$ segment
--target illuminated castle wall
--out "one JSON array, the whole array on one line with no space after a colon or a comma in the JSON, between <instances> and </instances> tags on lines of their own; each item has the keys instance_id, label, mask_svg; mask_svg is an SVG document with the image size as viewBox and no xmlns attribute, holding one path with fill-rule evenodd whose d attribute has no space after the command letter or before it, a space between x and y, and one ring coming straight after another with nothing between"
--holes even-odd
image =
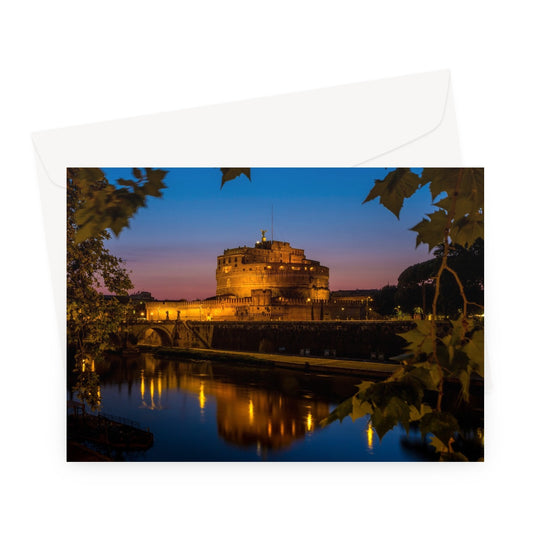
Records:
<instances>
[{"instance_id":1,"label":"illuminated castle wall","mask_svg":"<svg viewBox=\"0 0 533 533\"><path fill-rule=\"evenodd\" d=\"M146 301L146 320L296 320L340 320L369 318L371 297L364 296L338 299L330 297L329 284L329 268L321 265L318 261L307 259L302 249L292 248L289 243L277 241L267 241L263 231L262 239L252 247L245 246L226 250L217 258L216 279L216 298L194 301Z\"/></svg>"},{"instance_id":2,"label":"illuminated castle wall","mask_svg":"<svg viewBox=\"0 0 533 533\"><path fill-rule=\"evenodd\" d=\"M252 290L271 290L273 298L309 298L313 300L329 300L329 268L321 266L319 262L307 259L304 254L304 250L292 248L289 243L277 241L267 241L263 233L262 240L257 242L253 248L247 246L225 250L223 255L218 257L216 276L217 285L216 296L231 296L239 298L252 297Z\"/></svg>"}]
</instances>

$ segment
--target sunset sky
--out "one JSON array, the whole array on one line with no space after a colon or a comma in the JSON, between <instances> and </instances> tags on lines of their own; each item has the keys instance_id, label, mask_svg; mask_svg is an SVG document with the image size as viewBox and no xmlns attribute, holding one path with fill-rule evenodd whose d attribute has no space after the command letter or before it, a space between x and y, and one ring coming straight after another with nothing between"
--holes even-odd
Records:
<instances>
[{"instance_id":1,"label":"sunset sky","mask_svg":"<svg viewBox=\"0 0 533 533\"><path fill-rule=\"evenodd\" d=\"M430 193L427 186L406 201L399 220L376 200L362 205L376 178L382 180L391 169L347 168L252 168L252 181L242 176L220 188L221 173L219 169L168 168L162 198L149 198L146 208L140 209L120 236L107 242L110 251L125 260L136 291L149 291L157 299L191 299L212 297L216 291L215 273L217 258L226 249L245 245L252 246L261 238L260 229L268 229L267 239L271 238L271 214L274 209L274 239L289 242L294 248L303 248L307 257L330 268L330 290L380 288L388 283L395 284L400 273L408 266L431 258L425 245L415 248L415 233L407 230L422 219L424 214L432 212ZM130 169L103 169L111 182L120 177L131 178Z\"/></svg>"}]
</instances>

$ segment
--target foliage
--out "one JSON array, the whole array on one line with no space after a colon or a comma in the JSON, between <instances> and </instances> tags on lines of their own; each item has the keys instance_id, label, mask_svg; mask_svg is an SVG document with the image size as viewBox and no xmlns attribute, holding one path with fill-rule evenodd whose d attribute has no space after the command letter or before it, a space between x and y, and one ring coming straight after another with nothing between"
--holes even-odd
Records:
<instances>
[{"instance_id":1,"label":"foliage","mask_svg":"<svg viewBox=\"0 0 533 533\"><path fill-rule=\"evenodd\" d=\"M425 315L428 312L435 293L435 279L442 260L443 246L439 244L434 251L435 258L410 266L399 275L396 295L394 304L411 313L416 307L420 307ZM468 313L478 313L480 307L483 303L484 290L484 241L479 238L468 248L457 245L450 245L448 249L447 265L457 274L462 283L468 302ZM455 278L449 271L445 270L441 277L440 297L437 303L437 314L455 318L461 313L460 309L463 303L461 294Z\"/></svg>"},{"instance_id":2,"label":"foliage","mask_svg":"<svg viewBox=\"0 0 533 533\"><path fill-rule=\"evenodd\" d=\"M222 173L221 186L221 190L225 183L238 177L244 174L251 181L251 168L221 168Z\"/></svg>"},{"instance_id":3,"label":"foliage","mask_svg":"<svg viewBox=\"0 0 533 533\"><path fill-rule=\"evenodd\" d=\"M118 332L130 312L130 306L119 303L117 299L104 297L99 290L105 289L110 293L124 297L133 286L121 260L108 252L103 243L110 238L109 230L118 236L139 208L146 206L147 196L161 197L167 170L147 168L132 168L132 178L119 178L116 185L110 183L100 168L72 168L67 170L67 344L75 353L75 371L78 376L75 388L79 398L93 408L98 408L100 403L98 375L94 371L94 363L110 345L111 336ZM228 181L244 175L250 179L250 168L223 168L222 172L221 187Z\"/></svg>"},{"instance_id":4,"label":"foliage","mask_svg":"<svg viewBox=\"0 0 533 533\"><path fill-rule=\"evenodd\" d=\"M164 170L147 168L143 170L136 168L132 169L132 178L128 179L123 178L117 179L118 187L110 183L106 178L102 170L97 168L81 168L76 170L78 192L84 200L77 208L73 218L77 228L75 239L78 243L95 236L109 228L117 237L124 227L129 227L129 220L140 207L144 207L148 196L159 197L163 196L161 190L166 187L163 180L168 172Z\"/></svg>"},{"instance_id":5,"label":"foliage","mask_svg":"<svg viewBox=\"0 0 533 533\"><path fill-rule=\"evenodd\" d=\"M390 285L386 285L377 292L374 297L374 310L380 315L384 317L390 316L394 315L396 306L396 299L397 287Z\"/></svg>"},{"instance_id":6,"label":"foliage","mask_svg":"<svg viewBox=\"0 0 533 533\"><path fill-rule=\"evenodd\" d=\"M105 298L98 289L104 289L117 295L127 295L127 291L133 287L121 259L115 257L105 248L104 242L111 237L107 231L102 230L90 237L77 238L81 230L78 224L78 213L86 207L85 193L90 190L89 185L85 180L87 173L76 169L69 169L67 176L67 344L75 353L75 367L78 377L75 388L81 401L86 401L93 409L99 406L98 377L94 372L94 362L109 345L110 336L118 330L129 309L113 298ZM108 183L103 174L91 173L90 186L96 191L88 196L92 199L98 196L97 191L106 189Z\"/></svg>"},{"instance_id":7,"label":"foliage","mask_svg":"<svg viewBox=\"0 0 533 533\"><path fill-rule=\"evenodd\" d=\"M466 460L465 456L453 448L456 438L460 437L461 430L458 420L450 410L443 408L446 383L457 379L461 387L462 402L469 402L471 378L473 372L483 377L483 329L479 323L468 317L468 308L474 303L469 301L459 274L452 268L453 258L461 256L461 250L468 251L483 237L483 169L424 169L420 176L408 169L395 169L383 179L377 181L364 202L379 198L381 203L398 217L406 199L428 184L436 210L411 229L417 233L416 245L427 244L430 251L438 247L436 259L421 265L415 265L417 272L414 278L423 281L428 278L433 280L432 316L437 317L437 307L443 286L443 273L448 274L456 283L461 299L461 312L458 319L439 326L436 320L417 320L413 329L400 335L408 342L404 355L398 357L402 364L395 373L383 382L361 382L355 395L338 406L322 424L326 424L349 415L354 419L368 415L380 439L390 430L400 423L408 432L411 424L417 423L423 436L432 435L431 443L442 460Z\"/></svg>"},{"instance_id":8,"label":"foliage","mask_svg":"<svg viewBox=\"0 0 533 533\"><path fill-rule=\"evenodd\" d=\"M132 178L119 178L116 185L109 182L100 168L80 168L71 170L76 173L79 193L84 199L83 204L79 205L74 215L77 228L75 239L78 243L88 238L97 236L109 228L117 237L125 227L129 227L129 221L140 207L146 207L147 196L162 197L162 190L166 187L164 180L168 171L160 169L144 168L132 168ZM251 168L221 168L222 175L221 182L221 188L229 181L243 175L251 179Z\"/></svg>"}]
</instances>

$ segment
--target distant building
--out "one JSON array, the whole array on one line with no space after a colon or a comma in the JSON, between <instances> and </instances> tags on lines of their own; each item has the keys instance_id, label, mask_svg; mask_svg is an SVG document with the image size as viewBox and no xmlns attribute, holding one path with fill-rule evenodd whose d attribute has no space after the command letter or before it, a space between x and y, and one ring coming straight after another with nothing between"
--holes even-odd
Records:
<instances>
[{"instance_id":1,"label":"distant building","mask_svg":"<svg viewBox=\"0 0 533 533\"><path fill-rule=\"evenodd\" d=\"M215 297L196 301L154 301L144 300L147 320L304 320L358 320L371 318L374 314L371 306L373 291L337 291L329 295L329 268L314 260L307 259L302 249L292 248L289 243L278 241L267 241L263 230L262 237L253 247L244 246L225 250L217 259L216 278L217 284Z\"/></svg>"},{"instance_id":2,"label":"distant building","mask_svg":"<svg viewBox=\"0 0 533 533\"><path fill-rule=\"evenodd\" d=\"M138 300L147 301L154 300L151 293L146 291L140 291L130 295L129 298L132 300Z\"/></svg>"}]
</instances>

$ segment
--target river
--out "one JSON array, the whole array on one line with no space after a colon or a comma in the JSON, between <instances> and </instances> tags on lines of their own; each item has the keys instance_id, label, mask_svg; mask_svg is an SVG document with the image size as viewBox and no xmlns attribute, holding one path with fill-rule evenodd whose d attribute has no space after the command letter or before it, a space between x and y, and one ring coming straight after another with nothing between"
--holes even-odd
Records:
<instances>
[{"instance_id":1,"label":"river","mask_svg":"<svg viewBox=\"0 0 533 533\"><path fill-rule=\"evenodd\" d=\"M100 376L101 412L134 421L154 434L154 444L146 451L122 452L114 459L129 461L427 461L419 434L414 430L408 434L399 426L384 436L381 442L366 418L353 421L348 417L324 427L319 424L340 402L353 394L358 378L275 368L247 366L210 361L162 359L148 353L130 357L110 356L95 369Z\"/></svg>"}]
</instances>

